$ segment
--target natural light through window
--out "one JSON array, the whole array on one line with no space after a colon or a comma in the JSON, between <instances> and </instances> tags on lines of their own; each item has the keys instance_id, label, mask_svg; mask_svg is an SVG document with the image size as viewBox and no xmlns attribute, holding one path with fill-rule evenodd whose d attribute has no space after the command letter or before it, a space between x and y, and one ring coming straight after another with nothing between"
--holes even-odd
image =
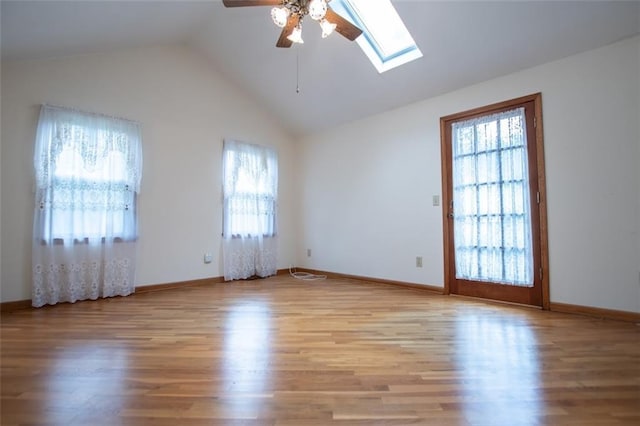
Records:
<instances>
[{"instance_id":1,"label":"natural light through window","mask_svg":"<svg viewBox=\"0 0 640 426\"><path fill-rule=\"evenodd\" d=\"M369 59L380 73L422 57L422 54L390 0L333 0L330 5L335 11L363 30L363 35L356 40Z\"/></svg>"}]
</instances>

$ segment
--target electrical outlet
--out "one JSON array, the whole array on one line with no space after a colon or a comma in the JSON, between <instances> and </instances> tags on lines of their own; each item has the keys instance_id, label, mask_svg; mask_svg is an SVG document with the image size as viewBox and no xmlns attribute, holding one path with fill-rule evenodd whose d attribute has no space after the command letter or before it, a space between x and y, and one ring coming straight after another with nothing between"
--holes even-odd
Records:
<instances>
[{"instance_id":1,"label":"electrical outlet","mask_svg":"<svg viewBox=\"0 0 640 426\"><path fill-rule=\"evenodd\" d=\"M422 268L423 266L423 258L421 256L417 256L416 259L416 267L418 268Z\"/></svg>"},{"instance_id":2,"label":"electrical outlet","mask_svg":"<svg viewBox=\"0 0 640 426\"><path fill-rule=\"evenodd\" d=\"M311 249L307 249L307 257L311 257L311 253L312 253Z\"/></svg>"},{"instance_id":3,"label":"electrical outlet","mask_svg":"<svg viewBox=\"0 0 640 426\"><path fill-rule=\"evenodd\" d=\"M204 256L204 263L208 263L207 264L212 262L212 254L210 253L205 253Z\"/></svg>"}]
</instances>

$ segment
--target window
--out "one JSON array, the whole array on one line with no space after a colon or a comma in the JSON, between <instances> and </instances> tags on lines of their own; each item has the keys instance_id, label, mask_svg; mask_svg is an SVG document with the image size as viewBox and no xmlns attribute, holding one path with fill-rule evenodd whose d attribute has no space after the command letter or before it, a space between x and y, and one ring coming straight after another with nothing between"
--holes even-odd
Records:
<instances>
[{"instance_id":1,"label":"window","mask_svg":"<svg viewBox=\"0 0 640 426\"><path fill-rule=\"evenodd\" d=\"M422 54L390 0L334 0L331 4L332 9L363 30L362 36L357 39L359 45L375 67L381 73L421 57Z\"/></svg>"},{"instance_id":2,"label":"window","mask_svg":"<svg viewBox=\"0 0 640 426\"><path fill-rule=\"evenodd\" d=\"M139 125L133 122L56 107L43 106L39 123L35 154L37 212L35 229L40 240L49 243L93 241L108 238L115 240L133 240L137 239L136 198L139 188L142 162Z\"/></svg>"},{"instance_id":3,"label":"window","mask_svg":"<svg viewBox=\"0 0 640 426\"><path fill-rule=\"evenodd\" d=\"M276 152L272 149L265 147L233 141L225 140L223 152L223 171L224 217L223 234L226 238L233 237L271 237L276 235L276 214L278 169Z\"/></svg>"},{"instance_id":4,"label":"window","mask_svg":"<svg viewBox=\"0 0 640 426\"><path fill-rule=\"evenodd\" d=\"M266 277L277 274L277 237L276 226L278 167L276 150L265 147L225 139L223 147L223 248L224 276L225 280L244 279L254 276Z\"/></svg>"},{"instance_id":5,"label":"window","mask_svg":"<svg viewBox=\"0 0 640 426\"><path fill-rule=\"evenodd\" d=\"M42 105L36 136L34 163L36 183L34 225L32 305L36 307L56 303L116 296L125 296L134 292L135 283L137 233L136 218L136 204L142 169L141 139L139 125L135 122L63 108Z\"/></svg>"}]
</instances>

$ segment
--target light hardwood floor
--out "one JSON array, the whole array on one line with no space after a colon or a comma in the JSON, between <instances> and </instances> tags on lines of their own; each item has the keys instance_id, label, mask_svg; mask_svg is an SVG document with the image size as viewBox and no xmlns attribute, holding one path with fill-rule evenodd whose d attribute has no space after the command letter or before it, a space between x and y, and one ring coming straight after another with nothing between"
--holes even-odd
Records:
<instances>
[{"instance_id":1,"label":"light hardwood floor","mask_svg":"<svg viewBox=\"0 0 640 426\"><path fill-rule=\"evenodd\" d=\"M334 279L306 283L286 276L263 280L193 287L2 314L1 330L1 425L344 425L403 424L452 425L640 425L640 329L638 325L445 296L385 285Z\"/></svg>"}]
</instances>

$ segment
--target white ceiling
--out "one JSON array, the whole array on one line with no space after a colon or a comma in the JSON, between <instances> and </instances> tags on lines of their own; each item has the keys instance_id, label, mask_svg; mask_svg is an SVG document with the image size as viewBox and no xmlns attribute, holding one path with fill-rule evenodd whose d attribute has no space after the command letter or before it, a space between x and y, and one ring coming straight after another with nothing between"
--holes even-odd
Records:
<instances>
[{"instance_id":1,"label":"white ceiling","mask_svg":"<svg viewBox=\"0 0 640 426\"><path fill-rule=\"evenodd\" d=\"M306 21L303 29L305 44L288 49L279 49L274 46L280 30L271 23L268 7L224 8L220 0L198 1L112 1L1 0L1 34L2 60L33 59L100 52L140 46L186 43L209 58L213 66L233 83L241 87L267 109L294 135L306 134L441 94L469 85L608 44L640 33L640 1L446 1L394 0L394 5L425 56L421 59L379 75L355 42L349 42L338 34L322 40L316 23ZM295 93L298 79L301 93ZM300 65L297 78L296 62Z\"/></svg>"}]
</instances>

